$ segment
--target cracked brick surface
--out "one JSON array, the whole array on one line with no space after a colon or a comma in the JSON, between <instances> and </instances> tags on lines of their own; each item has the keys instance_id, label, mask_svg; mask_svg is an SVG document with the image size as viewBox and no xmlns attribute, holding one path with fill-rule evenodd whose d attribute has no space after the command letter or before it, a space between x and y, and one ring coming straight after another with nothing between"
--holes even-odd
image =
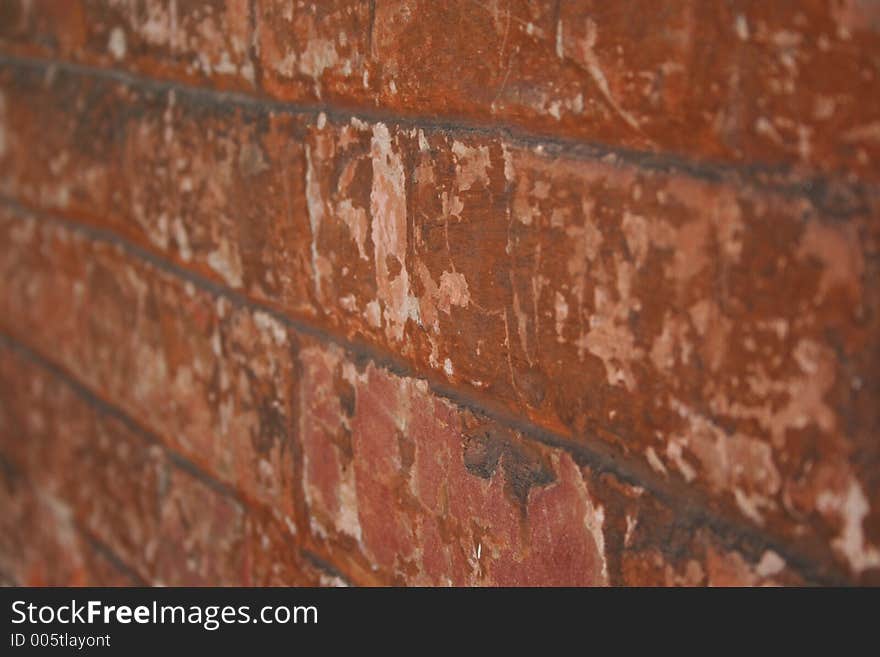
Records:
<instances>
[{"instance_id":1,"label":"cracked brick surface","mask_svg":"<svg viewBox=\"0 0 880 657\"><path fill-rule=\"evenodd\" d=\"M5 341L2 431L10 484L6 505L59 519L45 546L66 544L83 557L70 572L28 574L24 550L11 544L0 567L4 579L62 581L107 577L95 545L123 577L158 583L575 584L875 583L880 575L880 330L877 64L878 16L872 2L815 1L793 7L751 2L591 3L367 2L53 3L8 1L0 25L0 325ZM86 482L64 480L65 459L85 460L95 477ZM11 383L19 367L39 382L26 394ZM116 482L136 472L137 487L118 491ZM33 436L31 453L18 453L23 435ZM210 509L193 524L186 509Z\"/></svg>"}]
</instances>

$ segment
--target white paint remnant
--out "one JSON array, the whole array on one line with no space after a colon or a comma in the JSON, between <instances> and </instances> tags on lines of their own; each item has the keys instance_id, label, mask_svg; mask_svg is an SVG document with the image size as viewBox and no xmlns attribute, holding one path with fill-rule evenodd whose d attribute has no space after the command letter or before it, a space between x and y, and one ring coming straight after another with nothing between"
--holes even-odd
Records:
<instances>
[{"instance_id":1,"label":"white paint remnant","mask_svg":"<svg viewBox=\"0 0 880 657\"><path fill-rule=\"evenodd\" d=\"M438 308L448 314L453 306L466 308L470 300L468 285L466 280L463 274L456 272L445 271L441 274L438 292Z\"/></svg>"},{"instance_id":2,"label":"white paint remnant","mask_svg":"<svg viewBox=\"0 0 880 657\"><path fill-rule=\"evenodd\" d=\"M355 128L362 131L367 131L370 127L368 123L361 119L355 116L353 116L350 121L350 125Z\"/></svg>"},{"instance_id":3,"label":"white paint remnant","mask_svg":"<svg viewBox=\"0 0 880 657\"><path fill-rule=\"evenodd\" d=\"M237 73L238 69L232 61L228 52L225 51L221 54L219 62L213 63L213 70L218 73L225 75L231 75Z\"/></svg>"},{"instance_id":4,"label":"white paint remnant","mask_svg":"<svg viewBox=\"0 0 880 657\"><path fill-rule=\"evenodd\" d=\"M756 567L756 573L762 577L771 577L781 572L786 567L786 562L775 552L771 550L766 550L763 554Z\"/></svg>"},{"instance_id":5,"label":"white paint remnant","mask_svg":"<svg viewBox=\"0 0 880 657\"><path fill-rule=\"evenodd\" d=\"M340 306L345 310L350 313L356 313L358 309L356 297L352 294L348 294L343 296L338 299Z\"/></svg>"},{"instance_id":6,"label":"white paint remnant","mask_svg":"<svg viewBox=\"0 0 880 657\"><path fill-rule=\"evenodd\" d=\"M210 267L224 278L225 281L231 286L237 288L242 286L242 264L236 247L232 245L229 241L223 240L217 248L209 254L207 261Z\"/></svg>"},{"instance_id":7,"label":"white paint remnant","mask_svg":"<svg viewBox=\"0 0 880 657\"><path fill-rule=\"evenodd\" d=\"M556 334L557 334L557 342L564 342L563 331L565 322L569 314L569 307L564 296L558 291L556 291L554 299L555 321Z\"/></svg>"},{"instance_id":8,"label":"white paint remnant","mask_svg":"<svg viewBox=\"0 0 880 657\"><path fill-rule=\"evenodd\" d=\"M623 384L630 392L636 388L636 381L631 366L632 362L641 358L643 354L642 349L637 346L628 321L631 311L640 309L640 302L631 295L631 283L633 272L632 264L617 256L616 261L615 286L608 285L595 285L593 298L595 312L589 316L589 331L581 336L577 342L579 349L585 349L602 360L609 385ZM609 274L601 265L598 273L607 279ZM616 293L617 299L613 298Z\"/></svg>"},{"instance_id":9,"label":"white paint remnant","mask_svg":"<svg viewBox=\"0 0 880 657\"><path fill-rule=\"evenodd\" d=\"M172 223L172 230L174 234L174 238L177 245L179 255L184 262L191 262L192 254L188 239L188 236L181 218L178 215Z\"/></svg>"},{"instance_id":10,"label":"white paint remnant","mask_svg":"<svg viewBox=\"0 0 880 657\"><path fill-rule=\"evenodd\" d=\"M311 242L310 246L311 260L315 284L315 292L318 299L322 300L322 273L319 261L319 255L317 247L317 240L324 214L324 206L320 186L320 179L315 170L310 145L306 144L305 151L307 167L306 172L306 189L307 211L311 233Z\"/></svg>"},{"instance_id":11,"label":"white paint remnant","mask_svg":"<svg viewBox=\"0 0 880 657\"><path fill-rule=\"evenodd\" d=\"M825 491L817 498L817 507L821 512L837 515L842 521L842 528L837 538L832 541L832 546L845 557L854 571L860 573L868 569L880 567L880 550L875 546L868 544L864 532L863 523L870 510L868 501L860 485L854 480L850 480L849 485L844 493Z\"/></svg>"},{"instance_id":12,"label":"white paint remnant","mask_svg":"<svg viewBox=\"0 0 880 657\"><path fill-rule=\"evenodd\" d=\"M418 129L418 138L419 148L421 152L426 152L430 151L430 146L424 133L422 129Z\"/></svg>"},{"instance_id":13,"label":"white paint remnant","mask_svg":"<svg viewBox=\"0 0 880 657\"><path fill-rule=\"evenodd\" d=\"M314 80L316 94L321 98L321 86L320 79L325 70L333 68L339 63L339 57L334 42L329 39L308 39L306 49L299 58L298 68L301 73L310 77Z\"/></svg>"},{"instance_id":14,"label":"white paint remnant","mask_svg":"<svg viewBox=\"0 0 880 657\"><path fill-rule=\"evenodd\" d=\"M583 518L584 526L591 536L597 550L597 555L601 565L601 581L607 583L608 579L608 570L604 537L604 509L601 504L595 503L587 488L583 477L569 455L564 455L558 462L558 469L562 483L570 480L577 489L584 505L584 514Z\"/></svg>"},{"instance_id":15,"label":"white paint remnant","mask_svg":"<svg viewBox=\"0 0 880 657\"><path fill-rule=\"evenodd\" d=\"M254 314L254 321L258 328L263 331L271 334L277 345L284 345L287 340L287 331L280 321L263 311L256 311Z\"/></svg>"},{"instance_id":16,"label":"white paint remnant","mask_svg":"<svg viewBox=\"0 0 880 657\"><path fill-rule=\"evenodd\" d=\"M115 60L118 61L122 60L125 56L127 47L125 33L122 28L117 26L112 29L108 42L108 50Z\"/></svg>"},{"instance_id":17,"label":"white paint remnant","mask_svg":"<svg viewBox=\"0 0 880 657\"><path fill-rule=\"evenodd\" d=\"M745 16L741 14L738 14L735 19L734 29L738 37L741 41L749 41L750 33L748 22Z\"/></svg>"},{"instance_id":18,"label":"white paint remnant","mask_svg":"<svg viewBox=\"0 0 880 657\"><path fill-rule=\"evenodd\" d=\"M504 175L507 182L512 182L515 176L515 172L512 155L506 143L502 142L502 153L504 165Z\"/></svg>"},{"instance_id":19,"label":"white paint remnant","mask_svg":"<svg viewBox=\"0 0 880 657\"><path fill-rule=\"evenodd\" d=\"M458 187L460 191L470 190L477 182L489 186L489 178L490 158L488 146L471 147L459 141L455 141L452 146L452 152L456 156L457 168L457 177Z\"/></svg>"},{"instance_id":20,"label":"white paint remnant","mask_svg":"<svg viewBox=\"0 0 880 657\"><path fill-rule=\"evenodd\" d=\"M213 353L218 357L221 357L223 353L221 337L219 331L216 327L211 336L211 344Z\"/></svg>"},{"instance_id":21,"label":"white paint remnant","mask_svg":"<svg viewBox=\"0 0 880 657\"><path fill-rule=\"evenodd\" d=\"M734 498L737 506L744 515L759 525L764 525L764 518L757 507L755 496L749 496L740 488L734 489Z\"/></svg>"},{"instance_id":22,"label":"white paint remnant","mask_svg":"<svg viewBox=\"0 0 880 657\"><path fill-rule=\"evenodd\" d=\"M755 129L756 133L765 137L766 137L778 145L783 145L784 141L781 135L770 120L765 117L759 117L755 123Z\"/></svg>"},{"instance_id":23,"label":"white paint remnant","mask_svg":"<svg viewBox=\"0 0 880 657\"><path fill-rule=\"evenodd\" d=\"M561 18L557 21L556 30L556 34L555 45L557 57L561 60L564 59L563 25Z\"/></svg>"},{"instance_id":24,"label":"white paint remnant","mask_svg":"<svg viewBox=\"0 0 880 657\"><path fill-rule=\"evenodd\" d=\"M672 439L667 445L666 453L668 458L674 462L680 472L688 483L696 477L696 472L693 466L684 459L682 448L682 444L679 439Z\"/></svg>"},{"instance_id":25,"label":"white paint remnant","mask_svg":"<svg viewBox=\"0 0 880 657\"><path fill-rule=\"evenodd\" d=\"M354 207L350 199L347 198L336 205L337 213L346 225L350 233L358 248L359 257L364 260L369 260L366 248L366 244L368 224L367 214L365 208Z\"/></svg>"},{"instance_id":26,"label":"white paint remnant","mask_svg":"<svg viewBox=\"0 0 880 657\"><path fill-rule=\"evenodd\" d=\"M657 454L653 447L649 446L646 450L646 455L649 465L657 472L665 476L668 474L667 469Z\"/></svg>"},{"instance_id":27,"label":"white paint remnant","mask_svg":"<svg viewBox=\"0 0 880 657\"><path fill-rule=\"evenodd\" d=\"M410 316L410 298L409 275L406 266L407 232L406 213L405 177L403 163L399 154L393 149L390 132L384 123L376 123L373 128L371 146L373 177L371 196L372 234L374 250L378 297L384 306L384 316L389 336L397 340L402 340L406 321ZM399 269L394 275L389 269L389 262L396 260Z\"/></svg>"},{"instance_id":28,"label":"white paint remnant","mask_svg":"<svg viewBox=\"0 0 880 657\"><path fill-rule=\"evenodd\" d=\"M358 502L355 481L355 468L351 467L340 482L338 489L339 507L335 521L336 529L352 537L360 543L362 535L361 528L359 521Z\"/></svg>"},{"instance_id":29,"label":"white paint remnant","mask_svg":"<svg viewBox=\"0 0 880 657\"><path fill-rule=\"evenodd\" d=\"M608 582L608 573L603 531L604 521L604 508L598 504L592 505L589 495L584 494L587 509L584 518L585 525L592 536L601 560L601 565L602 581Z\"/></svg>"},{"instance_id":30,"label":"white paint remnant","mask_svg":"<svg viewBox=\"0 0 880 657\"><path fill-rule=\"evenodd\" d=\"M369 325L375 328L380 328L382 323L381 314L381 309L380 304L375 299L366 304L365 312L365 316Z\"/></svg>"},{"instance_id":31,"label":"white paint remnant","mask_svg":"<svg viewBox=\"0 0 880 657\"><path fill-rule=\"evenodd\" d=\"M628 514L626 516L626 528L624 540L624 546L628 547L630 544L632 536L637 526L638 522L637 518Z\"/></svg>"},{"instance_id":32,"label":"white paint remnant","mask_svg":"<svg viewBox=\"0 0 880 657\"><path fill-rule=\"evenodd\" d=\"M608 81L599 64L598 58L594 51L598 35L597 25L592 19L588 18L586 24L586 37L578 43L578 53L583 64L601 93L604 99L623 121L635 130L640 131L640 127L635 118L620 106L612 95Z\"/></svg>"}]
</instances>

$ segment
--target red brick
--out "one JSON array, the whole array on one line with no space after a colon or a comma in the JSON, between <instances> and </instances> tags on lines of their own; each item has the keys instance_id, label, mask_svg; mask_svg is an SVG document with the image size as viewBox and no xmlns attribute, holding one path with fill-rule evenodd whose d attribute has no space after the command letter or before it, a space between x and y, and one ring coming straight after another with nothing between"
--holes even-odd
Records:
<instances>
[{"instance_id":1,"label":"red brick","mask_svg":"<svg viewBox=\"0 0 880 657\"><path fill-rule=\"evenodd\" d=\"M610 474L597 475L588 467L579 467L567 453L526 441L517 433L435 397L422 382L390 374L370 364L359 365L337 350L316 344L303 348L302 408L304 479L313 531L367 557L394 582L412 584L568 585L609 583L647 585L737 585L797 583L804 580L777 554L765 549L748 555L728 545L703 524L684 525L683 519L645 490L622 484ZM349 433L344 442L332 428Z\"/></svg>"},{"instance_id":2,"label":"red brick","mask_svg":"<svg viewBox=\"0 0 880 657\"><path fill-rule=\"evenodd\" d=\"M513 477L529 480L528 464L516 470L528 447L507 450L497 475L481 477L469 472L462 457L465 414L431 395L423 382L391 376L369 364L362 372L338 351L315 345L301 351L303 366L302 388L311 392L301 397L305 475L309 514L317 532L357 546L370 560L397 582L412 584L497 584L560 583L596 585L605 581L598 565L599 557L593 536L582 526L586 510L573 485L559 485L547 494L530 498L528 512L523 498L518 498ZM541 518L530 531L526 518ZM333 426L346 435L344 441L332 432ZM573 530L566 526L576 516Z\"/></svg>"},{"instance_id":3,"label":"red brick","mask_svg":"<svg viewBox=\"0 0 880 657\"><path fill-rule=\"evenodd\" d=\"M29 481L9 502L17 513L56 519L57 531L24 528L52 554L67 545L78 556L69 568L32 568L32 555L9 541L6 579L59 582L111 577L95 554L155 582L328 582L338 570L354 583L795 583L802 580L875 582L880 571L880 411L878 237L876 49L880 14L862 1L812 0L793 7L739 0L720 7L684 0L656 6L648 3L349 1L297 4L255 0L201 3L12 0L0 6L0 276L0 330L58 365L58 371L2 356L3 461ZM69 475L80 467L93 472L85 483Z\"/></svg>"},{"instance_id":4,"label":"red brick","mask_svg":"<svg viewBox=\"0 0 880 657\"><path fill-rule=\"evenodd\" d=\"M48 533L54 526L59 538L31 536L28 522L14 512L9 519L10 545L4 545L2 562L9 577L46 577L49 581L96 585L106 573L89 570L101 566L102 554L80 534L80 527L96 538L145 582L170 585L293 585L338 584L343 580L310 562L301 552L295 525L277 511L258 506L245 509L229 490L167 453L164 449L107 414L64 381L5 346L0 346L0 389L2 393L0 436L0 452L10 476L7 489L15 492L6 509L31 513L35 504ZM38 565L25 566L21 559L37 559L56 539L72 550L69 576L62 572L28 573ZM32 548L12 545L12 536L30 535ZM128 576L128 571L116 572L117 581Z\"/></svg>"},{"instance_id":5,"label":"red brick","mask_svg":"<svg viewBox=\"0 0 880 657\"><path fill-rule=\"evenodd\" d=\"M423 381L395 376L370 364L359 366L336 349L317 345L300 335L298 392L302 485L309 525L294 526L297 537L306 529L312 536L295 540L312 542L336 556L353 551L344 567L358 570L369 564L381 581L402 583L593 584L619 580L623 575L609 569L604 504L592 490L593 474L580 470L566 453L524 441L516 432L435 398ZM244 520L238 506L186 471L171 467L166 477L168 487L159 514L161 541L156 549L157 581L201 582L234 581L235 575L265 581L267 571L250 571L257 558L253 539L241 547ZM75 340L84 330L71 331L65 349L56 349L59 339L35 334L40 325L28 326L25 307L10 307L4 316L18 318L3 329L49 353L104 394L141 417L148 428L175 436L174 446L183 449L192 430L185 422L171 430L149 414L130 387L104 388L97 381L109 380L118 363L101 358L77 362ZM29 254L45 252L71 272L88 263L124 272L119 253L49 224L30 228ZM64 281L57 266L44 271L17 258L18 270L40 289L71 290L76 279ZM140 281L146 294L172 282L136 260L127 262L128 275L113 278ZM99 305L93 282L81 282L87 305L108 319L118 312L109 296ZM191 304L177 303L158 317L176 316L193 327L199 322ZM7 243L22 246L29 220L9 220L10 238ZM106 325L118 338L106 338L125 359L126 341L118 339L124 326ZM88 316L67 305L65 315L75 323ZM39 316L43 301L35 294L28 306ZM185 557L174 558L173 546L183 542ZM723 555L731 550L706 538ZM70 291L52 302L75 298ZM25 406L46 407L46 401ZM246 548L251 557L238 556ZM273 498L256 499L275 504Z\"/></svg>"},{"instance_id":6,"label":"red brick","mask_svg":"<svg viewBox=\"0 0 880 657\"><path fill-rule=\"evenodd\" d=\"M353 110L393 112L400 115L505 124L533 132L611 146L733 163L805 166L809 171L851 171L873 179L877 161L878 77L871 58L879 39L877 10L864 3L817 0L791 7L744 1L721 7L685 0L662 4L631 0L622 4L534 2L499 3L341 0L318 3L259 0L252 17L246 0L222 3L115 3L81 0L74 2L6 2L0 45L8 53L57 57L97 66L113 66L151 76L221 87L251 89L260 70L266 95L301 103L330 103ZM250 60L252 41L259 61Z\"/></svg>"},{"instance_id":7,"label":"red brick","mask_svg":"<svg viewBox=\"0 0 880 657\"><path fill-rule=\"evenodd\" d=\"M3 422L0 436L2 451L41 493L69 507L77 522L133 568L146 580L150 577L156 537L159 533L160 482L165 478L164 455L112 418L102 418L80 400L70 388L53 381L7 347L0 349L0 384Z\"/></svg>"},{"instance_id":8,"label":"red brick","mask_svg":"<svg viewBox=\"0 0 880 657\"><path fill-rule=\"evenodd\" d=\"M346 586L348 582L334 572L329 572L309 558L300 548L297 533L285 520L273 512L263 509L249 509L246 517L247 531L247 564L244 584L248 586Z\"/></svg>"},{"instance_id":9,"label":"red brick","mask_svg":"<svg viewBox=\"0 0 880 657\"><path fill-rule=\"evenodd\" d=\"M86 255L87 243L73 233L32 224L14 239L46 239L45 250L36 247L26 257L30 264L9 277L23 283L3 301L14 303L24 295L45 312L58 312L58 319L33 343L57 359L95 391L113 400L172 447L259 507L270 506L281 530L261 524L248 527L249 581L278 581L285 571L273 574L272 555L283 555L278 568L295 556L285 556L273 534L269 556L260 556L265 549L261 537L270 532L298 532L297 494L293 489L295 449L289 408L293 391L293 343L283 327L264 313L236 310L228 303L142 266L134 267L112 246ZM151 537L161 531L188 533L180 505L170 503L145 515L154 519L153 525L118 533L140 551L168 550L170 573L160 569L155 577L209 583L212 570L180 571L179 561L172 561L174 542L141 546L135 536ZM143 450L134 454L119 446L129 458L127 477L141 484L118 491L130 496L105 510L122 522L139 503L134 491L145 490L140 502L148 502L158 497L149 488L148 470L129 461L146 458ZM108 444L109 454L93 457L94 445L89 442L86 459L97 458L93 492L77 484L69 494L78 498L78 507L88 508L93 499L111 498L116 488L101 488L108 477L115 477L112 445L123 443L117 438ZM54 473L70 464L74 457L45 440L33 442L32 467ZM75 425L75 416L54 416L64 421L64 429L46 426L43 433L91 437L103 435L90 415ZM206 515L206 542L214 529L231 524L229 503L219 500L215 520ZM203 486L181 492L191 509L209 508L215 492L199 493ZM288 574L298 564L305 564L314 575L308 582L336 580L298 556L285 567ZM65 259L71 267L60 270L39 257L40 250L57 264ZM140 340L134 342L119 338L134 325ZM21 409L46 406L46 401L18 405ZM129 386L131 372L137 372L139 384ZM59 353L51 346L61 340L66 347ZM136 513L131 519L142 524L145 517ZM90 346L75 336L90 336ZM243 532L246 518L240 517L239 532Z\"/></svg>"},{"instance_id":10,"label":"red brick","mask_svg":"<svg viewBox=\"0 0 880 657\"><path fill-rule=\"evenodd\" d=\"M9 293L2 302L7 310L24 320L19 303L26 303L49 319L38 342L48 352L54 353L67 367L81 374L85 383L118 402L139 421L171 439L174 447L250 498L272 505L293 518L290 488L292 469L289 399L293 373L287 356L290 345L285 330L267 315L236 312L230 304L169 278L145 279L143 268L127 261L121 252L106 245L94 252L81 236L25 222L13 229L9 239L32 245L19 252L22 259L13 264L11 249L3 252L4 271L8 273ZM138 341L123 337L134 327ZM66 261L67 268L56 267Z\"/></svg>"},{"instance_id":11,"label":"red brick","mask_svg":"<svg viewBox=\"0 0 880 657\"><path fill-rule=\"evenodd\" d=\"M877 198L870 194L840 203L832 189L813 199L729 181L712 181L609 161L555 156L508 143L355 122L341 126L319 118L315 125L242 107L231 112L203 108L190 99L174 100L170 134L191 152L214 154L199 161L200 189L211 190L191 204L169 202L167 172L173 159L158 148L161 102L135 95L125 134L153 134L136 152L156 154L155 176L131 164L118 169L84 147L73 148L69 173L53 174L49 150L63 150L88 116L47 123L62 126L43 140L47 153L14 170L4 191L23 200L131 235L134 240L275 306L284 313L378 348L434 382L457 386L569 439L593 445L596 438L669 485L699 488L722 513L738 515L781 536L796 536L816 556L831 547L840 561L859 573L876 564L876 489L869 464L878 458L871 438L879 420L870 392L877 389L876 291L866 284L875 268ZM53 202L93 167L120 199ZM129 89L96 86L96 108ZM217 123L216 134L245 136L201 141L199 128ZM36 131L20 105L9 124ZM25 140L12 140L7 161L28 147ZM19 76L11 87L33 93L33 82ZM60 80L56 93L70 96L70 80ZM107 139L112 152L136 147ZM185 240L168 228L178 217Z\"/></svg>"},{"instance_id":12,"label":"red brick","mask_svg":"<svg viewBox=\"0 0 880 657\"><path fill-rule=\"evenodd\" d=\"M241 584L245 575L245 554L246 546L245 513L241 506L227 495L220 494L212 487L177 468L171 468L168 472L169 479L160 514L161 532L157 534L156 557L157 564L156 583L180 586L232 586Z\"/></svg>"},{"instance_id":13,"label":"red brick","mask_svg":"<svg viewBox=\"0 0 880 657\"><path fill-rule=\"evenodd\" d=\"M248 0L210 0L206 2L168 2L161 0L146 0L132 3L103 0L67 0L60 2L49 0L8 0L3 3L0 25L0 48L9 53L26 56L53 57L95 66L120 68L150 76L209 85L216 88L253 89L255 81L255 63L251 57L251 23Z\"/></svg>"},{"instance_id":14,"label":"red brick","mask_svg":"<svg viewBox=\"0 0 880 657\"><path fill-rule=\"evenodd\" d=\"M130 586L138 583L109 559L80 533L73 523L71 510L57 500L39 492L23 477L4 470L0 484L0 508L4 509L0 517L0 581L6 586Z\"/></svg>"}]
</instances>

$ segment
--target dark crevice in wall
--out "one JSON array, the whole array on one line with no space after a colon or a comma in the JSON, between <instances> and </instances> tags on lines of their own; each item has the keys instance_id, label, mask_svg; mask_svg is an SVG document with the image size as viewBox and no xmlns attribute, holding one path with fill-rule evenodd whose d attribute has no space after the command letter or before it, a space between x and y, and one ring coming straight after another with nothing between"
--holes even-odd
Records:
<instances>
[{"instance_id":1,"label":"dark crevice in wall","mask_svg":"<svg viewBox=\"0 0 880 657\"><path fill-rule=\"evenodd\" d=\"M347 587L356 585L344 574L333 565L313 552L307 549L300 549L301 555L314 567L329 576L341 580Z\"/></svg>"}]
</instances>

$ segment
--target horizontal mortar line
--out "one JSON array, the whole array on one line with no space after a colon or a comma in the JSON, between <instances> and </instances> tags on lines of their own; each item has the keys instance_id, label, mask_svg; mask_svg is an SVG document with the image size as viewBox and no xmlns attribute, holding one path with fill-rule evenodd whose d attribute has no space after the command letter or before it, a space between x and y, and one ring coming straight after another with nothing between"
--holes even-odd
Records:
<instances>
[{"instance_id":1,"label":"horizontal mortar line","mask_svg":"<svg viewBox=\"0 0 880 657\"><path fill-rule=\"evenodd\" d=\"M849 577L835 564L822 564L802 552L799 541L795 547L731 512L720 514L712 509L706 494L680 483L660 478L654 471L590 435L583 435L584 442L575 442L571 437L532 423L491 398L478 398L441 380L438 376L416 371L403 358L362 341L352 340L305 320L290 317L270 305L256 301L215 281L184 268L108 230L82 224L46 211L28 209L16 201L0 196L0 203L22 218L31 217L41 222L57 225L96 241L118 248L152 266L162 273L190 283L213 296L224 298L235 307L265 313L289 329L340 348L356 359L366 359L398 376L424 380L433 393L461 408L494 420L530 440L567 451L582 465L587 465L597 473L609 472L622 481L645 489L676 511L678 516L688 518L713 530L728 546L748 552L756 552L748 546L757 546L758 551L773 550L810 579L823 583L840 584L849 582ZM828 555L823 542L821 552ZM623 436L607 432L622 440Z\"/></svg>"},{"instance_id":2,"label":"horizontal mortar line","mask_svg":"<svg viewBox=\"0 0 880 657\"><path fill-rule=\"evenodd\" d=\"M172 91L210 105L246 107L281 114L317 117L321 114L335 124L348 124L354 117L370 123L388 123L404 129L415 128L435 133L470 135L504 139L511 144L567 157L574 160L609 163L609 159L648 171L682 174L695 179L714 182L735 181L787 197L804 198L820 209L822 188L832 183L859 194L880 194L880 184L863 181L855 182L844 181L845 171L826 173L807 168L801 172L794 165L772 165L757 163L740 164L694 159L666 151L652 152L526 130L518 126L502 122L483 122L454 117L440 118L408 116L380 110L340 105L286 101L241 91L218 90L168 79L156 79L123 70L42 58L19 56L0 53L0 65L12 68L38 69L44 72L60 71L79 76L111 81L153 92L164 93Z\"/></svg>"},{"instance_id":3,"label":"horizontal mortar line","mask_svg":"<svg viewBox=\"0 0 880 657\"><path fill-rule=\"evenodd\" d=\"M351 579L343 573L333 564L314 552L306 548L301 548L300 552L304 559L308 561L314 567L322 571L326 574L341 580L347 586L351 587L355 586Z\"/></svg>"},{"instance_id":4,"label":"horizontal mortar line","mask_svg":"<svg viewBox=\"0 0 880 657\"><path fill-rule=\"evenodd\" d=\"M130 579L137 586L147 585L148 580L122 558L108 545L85 527L73 515L73 528L88 543L89 547L106 559L116 570ZM31 475L20 468L5 454L5 450L0 447L0 468L17 479L25 480L26 486L38 496L49 497L52 501L59 502L69 509L70 505L67 500L46 492L32 479ZM4 344L7 338L0 332L0 344ZM9 348L16 348L12 344Z\"/></svg>"},{"instance_id":5,"label":"horizontal mortar line","mask_svg":"<svg viewBox=\"0 0 880 657\"><path fill-rule=\"evenodd\" d=\"M77 521L75 523L77 530L91 547L109 562L122 574L128 577L138 586L151 586L150 580L144 578L135 568L131 566L112 549L112 548L86 528Z\"/></svg>"},{"instance_id":6,"label":"horizontal mortar line","mask_svg":"<svg viewBox=\"0 0 880 657\"><path fill-rule=\"evenodd\" d=\"M123 409L105 400L65 368L4 330L0 329L0 346L7 348L44 370L73 390L75 394L98 413L119 422L149 445L155 445L161 449L172 466L203 483L220 494L229 498L245 509L273 511L268 505L246 498L228 484L219 480L170 446L154 431L143 426ZM314 566L324 571L329 575L340 578L349 585L354 585L354 580L297 540L292 542L298 552ZM30 478L5 457L0 449L0 464L11 468L16 475L24 477L30 484ZM78 527L79 531L88 532L84 527ZM89 532L90 537L100 542L94 535Z\"/></svg>"}]
</instances>

